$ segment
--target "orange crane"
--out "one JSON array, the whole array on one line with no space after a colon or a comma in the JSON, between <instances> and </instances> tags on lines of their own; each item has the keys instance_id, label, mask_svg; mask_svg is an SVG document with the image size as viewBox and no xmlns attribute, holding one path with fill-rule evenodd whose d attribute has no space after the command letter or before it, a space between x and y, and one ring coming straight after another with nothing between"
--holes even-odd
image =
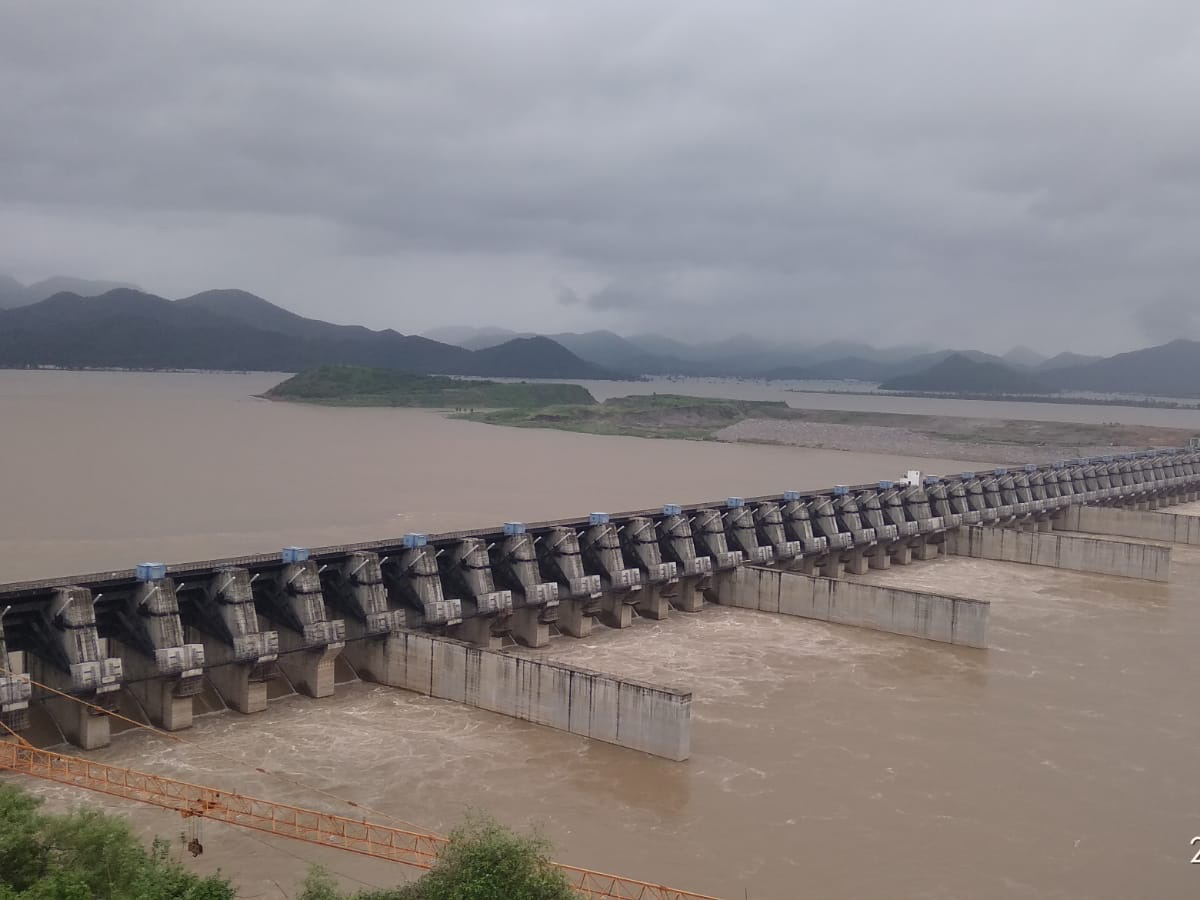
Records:
<instances>
[{"instance_id":1,"label":"orange crane","mask_svg":"<svg viewBox=\"0 0 1200 900\"><path fill-rule=\"evenodd\" d=\"M33 747L26 742L0 741L0 769L140 802L179 812L184 817L199 817L424 869L431 869L448 840L436 835L412 831L269 801ZM587 897L623 900L718 900L709 896L555 862L555 866L566 875L574 889Z\"/></svg>"}]
</instances>

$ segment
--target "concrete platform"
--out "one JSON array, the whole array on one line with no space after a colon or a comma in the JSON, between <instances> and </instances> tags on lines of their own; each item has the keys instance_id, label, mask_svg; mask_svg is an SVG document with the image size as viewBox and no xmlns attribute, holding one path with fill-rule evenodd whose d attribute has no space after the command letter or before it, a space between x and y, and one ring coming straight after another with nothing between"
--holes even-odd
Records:
<instances>
[{"instance_id":1,"label":"concrete platform","mask_svg":"<svg viewBox=\"0 0 1200 900\"><path fill-rule=\"evenodd\" d=\"M1028 532L989 526L963 526L956 530L947 532L945 546L948 554L975 558L1043 566L1081 572L1165 582L1169 579L1171 548L1164 545L1053 533Z\"/></svg>"},{"instance_id":2,"label":"concrete platform","mask_svg":"<svg viewBox=\"0 0 1200 900\"><path fill-rule=\"evenodd\" d=\"M929 640L986 649L990 604L985 601L842 579L833 579L780 570L745 566L738 569L736 575L717 598L724 605L866 628Z\"/></svg>"},{"instance_id":3,"label":"concrete platform","mask_svg":"<svg viewBox=\"0 0 1200 900\"><path fill-rule=\"evenodd\" d=\"M551 661L531 659L414 631L402 631L387 638L389 684L426 695L446 699L676 761L689 758L691 691L638 682Z\"/></svg>"},{"instance_id":4,"label":"concrete platform","mask_svg":"<svg viewBox=\"0 0 1200 900\"><path fill-rule=\"evenodd\" d=\"M1116 508L1087 506L1069 506L1055 522L1056 526L1069 531L1101 535L1114 535L1168 543L1175 543L1200 546L1200 515L1191 515L1166 508L1161 511L1145 511Z\"/></svg>"}]
</instances>

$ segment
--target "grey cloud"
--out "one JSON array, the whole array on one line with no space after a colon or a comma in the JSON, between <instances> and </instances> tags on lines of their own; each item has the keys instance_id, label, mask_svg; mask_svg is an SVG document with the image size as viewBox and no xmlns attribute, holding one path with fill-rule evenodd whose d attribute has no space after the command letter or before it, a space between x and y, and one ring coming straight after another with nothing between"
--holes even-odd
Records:
<instances>
[{"instance_id":1,"label":"grey cloud","mask_svg":"<svg viewBox=\"0 0 1200 900\"><path fill-rule=\"evenodd\" d=\"M1162 297L1141 306L1135 313L1136 322L1147 339L1156 344L1181 338L1190 339L1200 338L1200 298L1194 292Z\"/></svg>"},{"instance_id":2,"label":"grey cloud","mask_svg":"<svg viewBox=\"0 0 1200 900\"><path fill-rule=\"evenodd\" d=\"M8 208L0 266L28 276L60 271L125 279L179 293L236 282L303 311L413 330L458 319L523 328L689 329L713 336L747 330L851 336L876 331L907 342L940 328L948 344L998 349L1019 342L1051 350L1126 349L1130 311L1200 279L1200 168L1200 36L1200 10L1192 2L1087 0L907 4L654 2L492 4L282 3L180 5L120 1L100 5L12 4L5 9L0 44L0 194ZM102 273L88 241L106 248Z\"/></svg>"},{"instance_id":3,"label":"grey cloud","mask_svg":"<svg viewBox=\"0 0 1200 900\"><path fill-rule=\"evenodd\" d=\"M556 297L558 302L561 306L570 307L577 306L583 303L583 299L577 291L567 285L558 284L556 287Z\"/></svg>"}]
</instances>

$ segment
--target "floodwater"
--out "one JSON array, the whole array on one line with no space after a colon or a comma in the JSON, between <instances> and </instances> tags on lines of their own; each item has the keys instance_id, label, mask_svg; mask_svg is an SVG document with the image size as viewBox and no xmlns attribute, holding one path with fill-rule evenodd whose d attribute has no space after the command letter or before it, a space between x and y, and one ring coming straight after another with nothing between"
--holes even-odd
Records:
<instances>
[{"instance_id":1,"label":"floodwater","mask_svg":"<svg viewBox=\"0 0 1200 900\"><path fill-rule=\"evenodd\" d=\"M599 670L688 687L694 692L691 760L674 763L475 710L368 684L342 684L333 699L283 698L258 717L204 716L181 744L139 733L122 734L96 758L293 803L331 809L331 801L300 784L314 786L426 828L445 831L471 807L490 811L509 824L539 824L565 861L732 898L1171 898L1200 896L1200 865L1189 865L1200 826L1196 703L1200 549L1175 548L1171 584L1157 584L962 559L940 560L869 576L886 582L992 600L991 649L977 650L725 607L556 642L540 653ZM410 411L300 408L246 399L272 377L0 373L0 420L4 425L0 535L0 580L122 564L153 554L170 559L454 527L545 516L883 477L910 467L953 470L959 465L777 447L728 446L489 428ZM318 859L338 872L346 886L388 884L397 873L385 864L205 823L200 868L233 874L250 898L292 897L305 860ZM172 836L185 827L167 814L135 809L138 826ZM38 789L62 802L72 795L52 786Z\"/></svg>"},{"instance_id":2,"label":"floodwater","mask_svg":"<svg viewBox=\"0 0 1200 900\"><path fill-rule=\"evenodd\" d=\"M455 420L428 410L337 408L272 402L254 398L286 376L108 372L0 371L0 582L128 567L140 560L182 561L389 537L412 531L432 533L513 521L526 521L744 496L896 477L908 470L958 471L978 464L793 448L643 439L500 427Z\"/></svg>"}]
</instances>

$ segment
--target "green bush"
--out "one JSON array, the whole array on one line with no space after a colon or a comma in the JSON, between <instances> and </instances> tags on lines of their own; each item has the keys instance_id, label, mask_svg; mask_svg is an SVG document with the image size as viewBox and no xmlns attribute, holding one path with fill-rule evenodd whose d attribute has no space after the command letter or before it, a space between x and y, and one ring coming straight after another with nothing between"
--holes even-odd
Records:
<instances>
[{"instance_id":1,"label":"green bush","mask_svg":"<svg viewBox=\"0 0 1200 900\"><path fill-rule=\"evenodd\" d=\"M233 900L235 893L231 883L219 876L202 877L189 872L170 857L169 844L157 839L148 851L124 820L91 809L60 815L45 814L38 810L39 801L13 786L0 785L0 900L192 900Z\"/></svg>"},{"instance_id":2,"label":"green bush","mask_svg":"<svg viewBox=\"0 0 1200 900\"><path fill-rule=\"evenodd\" d=\"M487 817L475 816L453 832L435 867L416 882L398 888L354 893L346 900L578 900L579 895L571 888L566 878L550 861L548 844L540 838L518 835ZM340 900L335 883L324 871L314 866L305 880L299 900Z\"/></svg>"}]
</instances>

